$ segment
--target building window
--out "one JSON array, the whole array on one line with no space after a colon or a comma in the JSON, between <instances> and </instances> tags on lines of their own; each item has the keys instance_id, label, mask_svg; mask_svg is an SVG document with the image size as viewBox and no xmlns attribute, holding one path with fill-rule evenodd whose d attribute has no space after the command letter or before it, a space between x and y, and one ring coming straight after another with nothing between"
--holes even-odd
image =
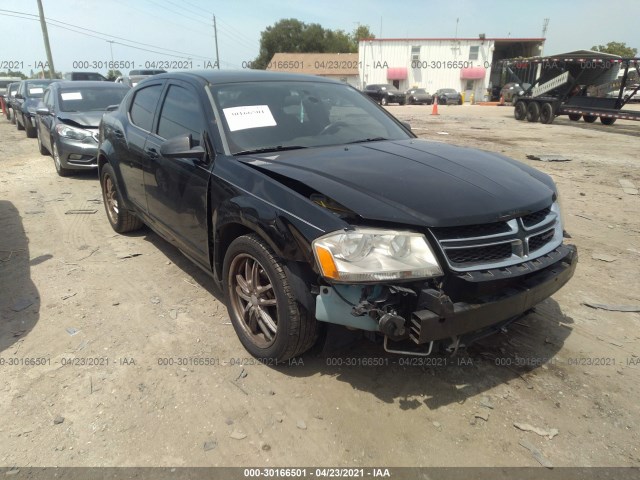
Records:
<instances>
[{"instance_id":1,"label":"building window","mask_svg":"<svg viewBox=\"0 0 640 480\"><path fill-rule=\"evenodd\" d=\"M420 59L420 46L412 46L411 49L411 60L414 61L419 61Z\"/></svg>"},{"instance_id":2,"label":"building window","mask_svg":"<svg viewBox=\"0 0 640 480\"><path fill-rule=\"evenodd\" d=\"M478 60L479 54L479 46L471 46L470 49L469 56L469 60Z\"/></svg>"}]
</instances>

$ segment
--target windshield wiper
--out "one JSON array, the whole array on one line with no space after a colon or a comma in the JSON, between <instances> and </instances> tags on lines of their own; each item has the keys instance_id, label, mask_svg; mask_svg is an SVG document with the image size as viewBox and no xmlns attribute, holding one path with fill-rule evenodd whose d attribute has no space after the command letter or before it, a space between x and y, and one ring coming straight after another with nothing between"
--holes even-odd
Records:
<instances>
[{"instance_id":1,"label":"windshield wiper","mask_svg":"<svg viewBox=\"0 0 640 480\"><path fill-rule=\"evenodd\" d=\"M349 144L364 143L368 142L379 141L384 141L389 140L389 139L382 137L371 137L373 138L368 138L354 141L348 142L346 143Z\"/></svg>"},{"instance_id":2,"label":"windshield wiper","mask_svg":"<svg viewBox=\"0 0 640 480\"><path fill-rule=\"evenodd\" d=\"M261 153L265 153L292 150L309 148L304 146L295 145L283 146L281 145L279 146L268 147L241 151L234 154L235 155L241 155Z\"/></svg>"}]
</instances>

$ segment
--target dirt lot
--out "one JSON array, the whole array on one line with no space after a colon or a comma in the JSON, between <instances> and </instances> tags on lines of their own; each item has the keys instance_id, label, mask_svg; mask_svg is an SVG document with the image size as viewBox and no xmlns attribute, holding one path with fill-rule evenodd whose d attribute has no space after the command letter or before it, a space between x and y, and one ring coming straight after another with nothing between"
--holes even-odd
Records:
<instances>
[{"instance_id":1,"label":"dirt lot","mask_svg":"<svg viewBox=\"0 0 640 480\"><path fill-rule=\"evenodd\" d=\"M640 123L620 121L611 127L559 119L552 126L514 121L511 107L444 106L436 118L427 106L389 107L390 112L411 123L419 137L505 153L551 174L559 185L569 239L579 247L580 260L575 277L565 288L504 334L486 339L454 358L437 357L421 364L410 358L384 354L382 346L363 340L330 354L317 349L288 366L264 366L251 359L235 336L219 293L213 290L209 279L174 248L147 229L129 237L115 234L107 223L95 174L58 178L51 158L39 155L36 142L0 119L0 428L0 466L364 466L540 466L531 449L555 466L640 466L640 329L640 313L592 309L583 303L640 305L640 195L624 193L618 179L627 179L640 188ZM548 163L525 159L528 154L563 154L572 161ZM547 436L516 428L513 423L528 424Z\"/></svg>"}]
</instances>

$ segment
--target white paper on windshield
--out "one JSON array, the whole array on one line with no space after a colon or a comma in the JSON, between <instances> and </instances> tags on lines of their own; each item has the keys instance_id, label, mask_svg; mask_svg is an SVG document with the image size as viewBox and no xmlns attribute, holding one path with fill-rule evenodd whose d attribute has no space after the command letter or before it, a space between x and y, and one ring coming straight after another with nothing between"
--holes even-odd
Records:
<instances>
[{"instance_id":1,"label":"white paper on windshield","mask_svg":"<svg viewBox=\"0 0 640 480\"><path fill-rule=\"evenodd\" d=\"M275 126L276 122L268 106L269 105L255 105L253 106L244 106L227 108L223 109L225 117L229 126L230 131L234 131L253 128L257 128L271 126Z\"/></svg>"},{"instance_id":2,"label":"white paper on windshield","mask_svg":"<svg viewBox=\"0 0 640 480\"><path fill-rule=\"evenodd\" d=\"M34 88L29 88L29 94L32 95L37 94L41 94L44 92L44 88L42 87L32 87Z\"/></svg>"},{"instance_id":3,"label":"white paper on windshield","mask_svg":"<svg viewBox=\"0 0 640 480\"><path fill-rule=\"evenodd\" d=\"M82 96L81 92L61 92L61 96L62 100L82 100Z\"/></svg>"}]
</instances>

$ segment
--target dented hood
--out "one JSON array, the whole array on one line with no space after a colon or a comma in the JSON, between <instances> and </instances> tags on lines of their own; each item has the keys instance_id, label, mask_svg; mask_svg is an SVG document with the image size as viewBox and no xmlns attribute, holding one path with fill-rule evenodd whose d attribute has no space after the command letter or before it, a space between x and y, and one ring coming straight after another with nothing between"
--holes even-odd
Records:
<instances>
[{"instance_id":1,"label":"dented hood","mask_svg":"<svg viewBox=\"0 0 640 480\"><path fill-rule=\"evenodd\" d=\"M65 123L71 124L71 125L75 124L81 127L88 128L98 128L103 115L105 112L103 109L98 111L78 112L58 112L58 118Z\"/></svg>"},{"instance_id":2,"label":"dented hood","mask_svg":"<svg viewBox=\"0 0 640 480\"><path fill-rule=\"evenodd\" d=\"M381 141L358 144L305 149L241 157L237 159L266 173L296 180L329 197L366 219L378 221L438 227L491 222L511 218L542 209L550 204L555 195L555 187L550 177L528 166L494 153L416 139L397 141Z\"/></svg>"}]
</instances>

